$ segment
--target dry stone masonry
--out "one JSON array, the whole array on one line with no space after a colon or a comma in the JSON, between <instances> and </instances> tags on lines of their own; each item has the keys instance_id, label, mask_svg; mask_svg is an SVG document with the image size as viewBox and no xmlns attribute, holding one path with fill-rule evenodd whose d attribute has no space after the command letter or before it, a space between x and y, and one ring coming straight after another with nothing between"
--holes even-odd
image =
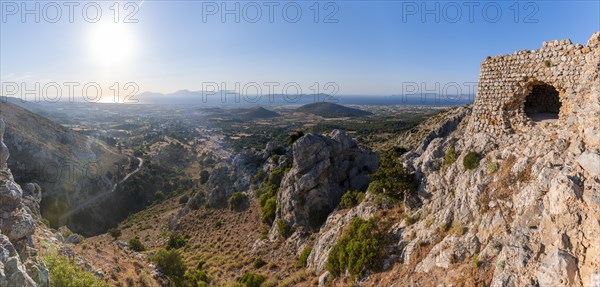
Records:
<instances>
[{"instance_id":1,"label":"dry stone masonry","mask_svg":"<svg viewBox=\"0 0 600 287\"><path fill-rule=\"evenodd\" d=\"M501 55L486 58L481 65L479 85L468 130L472 132L486 132L494 134L502 134L519 131L525 131L531 127L536 113L557 114L560 125L567 128L574 128L581 133L587 145L600 147L600 120L599 105L600 82L598 77L600 64L600 32L595 32L586 45L573 44L569 39L545 42L540 50L522 50L509 55Z\"/></svg>"}]
</instances>

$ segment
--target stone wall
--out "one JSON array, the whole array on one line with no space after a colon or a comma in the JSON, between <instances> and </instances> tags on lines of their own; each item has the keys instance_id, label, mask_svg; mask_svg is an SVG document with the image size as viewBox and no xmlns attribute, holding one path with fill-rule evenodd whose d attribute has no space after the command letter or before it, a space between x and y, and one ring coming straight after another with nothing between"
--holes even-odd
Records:
<instances>
[{"instance_id":1,"label":"stone wall","mask_svg":"<svg viewBox=\"0 0 600 287\"><path fill-rule=\"evenodd\" d=\"M522 50L509 55L501 55L486 58L481 65L479 84L471 118L467 129L473 133L482 132L494 134L502 134L522 131L526 132L532 125L532 121L525 113L525 101L535 85L544 84L551 85L558 91L561 104L558 124L564 127L572 128L580 133L586 144L600 148L600 97L600 81L599 77L600 57L600 32L596 32L585 46L578 44L572 44L570 40L560 40L543 43L542 48L537 50Z\"/></svg>"}]
</instances>

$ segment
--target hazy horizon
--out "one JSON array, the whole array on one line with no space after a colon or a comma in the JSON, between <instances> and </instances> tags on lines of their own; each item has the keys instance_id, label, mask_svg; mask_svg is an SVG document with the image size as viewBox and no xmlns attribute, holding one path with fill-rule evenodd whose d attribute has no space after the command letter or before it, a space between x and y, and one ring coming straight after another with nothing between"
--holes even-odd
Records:
<instances>
[{"instance_id":1,"label":"hazy horizon","mask_svg":"<svg viewBox=\"0 0 600 287\"><path fill-rule=\"evenodd\" d=\"M517 2L412 2L408 1L274 2L147 1L127 2L3 2L0 30L0 79L3 95L13 95L15 83L20 94L31 90L38 94L57 91L66 97L71 88L75 97L100 90L104 99L116 93L122 98L144 92L171 93L184 89L195 91L217 84L220 90L235 90L241 94L245 87L252 93L258 89L265 95L271 87L275 94L286 93L283 88L298 85L287 93L308 94L319 93L342 95L392 95L407 94L407 84L418 83L419 92L445 94L444 87L456 83L462 89L456 93L454 87L447 94L469 94L464 84L477 82L480 64L488 55L509 54L522 49L539 49L544 41L569 38L575 43L585 44L594 31L599 30L600 4L595 1L569 1L567 5L561 5L564 1Z\"/></svg>"}]
</instances>

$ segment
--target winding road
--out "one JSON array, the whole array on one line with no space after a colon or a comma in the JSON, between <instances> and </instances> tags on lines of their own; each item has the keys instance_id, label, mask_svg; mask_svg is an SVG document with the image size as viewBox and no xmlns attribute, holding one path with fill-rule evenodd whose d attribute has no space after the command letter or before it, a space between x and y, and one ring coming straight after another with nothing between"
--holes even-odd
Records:
<instances>
[{"instance_id":1,"label":"winding road","mask_svg":"<svg viewBox=\"0 0 600 287\"><path fill-rule=\"evenodd\" d=\"M119 184L121 184L127 180L129 178L135 174L140 171L143 165L143 159L139 157L135 157L138 159L139 163L137 168L133 171L127 174L123 179L118 182L114 184L110 191L106 191L98 194L88 199L81 203L75 208L64 214L60 216L59 220L62 221L69 217L70 216L74 213L77 212L90 204L95 201L99 198L110 193L114 192Z\"/></svg>"},{"instance_id":2,"label":"winding road","mask_svg":"<svg viewBox=\"0 0 600 287\"><path fill-rule=\"evenodd\" d=\"M136 157L137 160L138 158L139 163L137 168L133 171L129 173L121 180L113 185L111 192L114 192L119 184L121 184L124 182L133 175L140 171L143 165L143 159L139 157Z\"/></svg>"}]
</instances>

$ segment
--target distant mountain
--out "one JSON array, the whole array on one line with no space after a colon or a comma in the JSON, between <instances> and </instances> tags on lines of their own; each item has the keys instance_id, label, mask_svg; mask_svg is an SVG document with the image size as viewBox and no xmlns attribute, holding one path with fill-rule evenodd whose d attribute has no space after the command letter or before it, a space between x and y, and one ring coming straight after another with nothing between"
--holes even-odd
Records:
<instances>
[{"instance_id":1,"label":"distant mountain","mask_svg":"<svg viewBox=\"0 0 600 287\"><path fill-rule=\"evenodd\" d=\"M370 112L358 109L346 107L341 105L325 102L320 102L308 104L300 107L295 111L299 112L317 115L325 117L354 117L367 116L372 114Z\"/></svg>"},{"instance_id":2,"label":"distant mountain","mask_svg":"<svg viewBox=\"0 0 600 287\"><path fill-rule=\"evenodd\" d=\"M247 109L239 109L235 110L236 117L247 120L261 119L278 117L281 115L276 112L269 110L266 109L262 107L258 106L259 107L255 107Z\"/></svg>"}]
</instances>

